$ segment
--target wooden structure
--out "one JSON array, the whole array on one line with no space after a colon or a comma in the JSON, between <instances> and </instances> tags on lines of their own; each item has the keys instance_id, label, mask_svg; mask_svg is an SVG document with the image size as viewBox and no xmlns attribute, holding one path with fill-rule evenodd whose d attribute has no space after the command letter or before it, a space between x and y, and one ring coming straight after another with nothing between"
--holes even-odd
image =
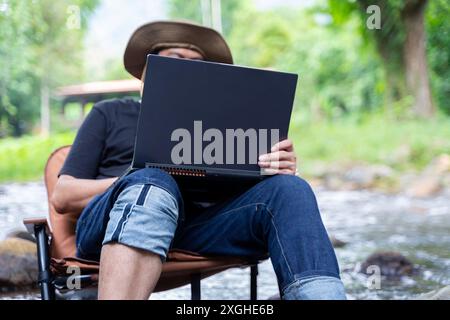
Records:
<instances>
[{"instance_id":1,"label":"wooden structure","mask_svg":"<svg viewBox=\"0 0 450 320\"><path fill-rule=\"evenodd\" d=\"M134 79L127 79L125 80L118 80L86 83L62 87L58 88L55 94L58 98L62 99L62 114L65 110L65 106L69 103L79 103L82 111L81 114L85 115L85 108L88 103L95 103L104 99L128 96L138 96L141 88L141 81Z\"/></svg>"}]
</instances>

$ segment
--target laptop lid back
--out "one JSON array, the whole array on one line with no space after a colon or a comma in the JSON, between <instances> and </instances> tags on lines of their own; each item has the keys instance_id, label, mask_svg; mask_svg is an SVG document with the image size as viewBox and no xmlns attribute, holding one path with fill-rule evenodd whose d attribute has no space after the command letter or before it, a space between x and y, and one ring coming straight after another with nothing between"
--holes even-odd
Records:
<instances>
[{"instance_id":1,"label":"laptop lid back","mask_svg":"<svg viewBox=\"0 0 450 320\"><path fill-rule=\"evenodd\" d=\"M275 142L287 138L290 119L298 75L293 74L208 62L149 55L147 59L147 67L134 153L133 168L140 168L150 166L176 168L188 168L217 173L260 174L260 168L257 164L257 155L267 152Z\"/></svg>"}]
</instances>

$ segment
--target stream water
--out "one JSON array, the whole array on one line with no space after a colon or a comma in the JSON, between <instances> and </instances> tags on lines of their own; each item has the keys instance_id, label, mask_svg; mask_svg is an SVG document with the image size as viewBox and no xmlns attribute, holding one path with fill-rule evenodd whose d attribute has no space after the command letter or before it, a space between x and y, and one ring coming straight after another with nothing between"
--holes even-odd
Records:
<instances>
[{"instance_id":1,"label":"stream water","mask_svg":"<svg viewBox=\"0 0 450 320\"><path fill-rule=\"evenodd\" d=\"M317 188L316 193L326 227L329 233L341 240L346 241L347 245L336 250L349 299L400 299L413 298L422 293L450 284L450 194L445 194L429 199L416 199L401 195L390 195L366 191L330 191ZM34 216L44 216L47 210L46 193L42 183L16 183L0 185L0 239L3 239L8 232L22 228L22 218ZM372 253L379 250L390 250L399 252L407 257L419 268L420 272L412 277L404 277L396 281L381 279L380 289L371 289L369 278L356 272L356 267ZM211 277L202 281L202 299L249 299L249 269L233 269ZM260 275L258 279L258 299L266 299L277 294L276 278L269 260L260 265ZM180 288L152 295L151 299L190 299L190 286ZM40 295L36 292L3 295L0 299L38 299Z\"/></svg>"}]
</instances>

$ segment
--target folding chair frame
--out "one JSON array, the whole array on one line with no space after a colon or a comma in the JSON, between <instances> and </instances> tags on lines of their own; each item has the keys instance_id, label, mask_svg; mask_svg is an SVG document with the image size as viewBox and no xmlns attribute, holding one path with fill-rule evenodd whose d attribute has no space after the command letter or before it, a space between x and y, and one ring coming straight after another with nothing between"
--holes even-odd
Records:
<instances>
[{"instance_id":1,"label":"folding chair frame","mask_svg":"<svg viewBox=\"0 0 450 320\"><path fill-rule=\"evenodd\" d=\"M65 288L68 277L55 277L50 268L50 250L49 252L50 238L47 232L47 227L46 223L34 223L34 233L36 240L37 248L38 274L38 283L40 288L42 300L56 300L56 288ZM202 273L192 273L190 282L191 288L191 300L201 300L201 285ZM250 264L250 300L257 300L257 288L258 266L258 261ZM93 282L91 276L87 275L73 276L76 278L84 285L88 285Z\"/></svg>"}]
</instances>

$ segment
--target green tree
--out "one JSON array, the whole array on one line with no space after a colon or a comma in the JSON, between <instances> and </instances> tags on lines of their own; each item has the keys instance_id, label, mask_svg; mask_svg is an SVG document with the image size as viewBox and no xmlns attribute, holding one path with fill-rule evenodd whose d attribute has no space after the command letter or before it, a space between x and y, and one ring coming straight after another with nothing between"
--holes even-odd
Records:
<instances>
[{"instance_id":1,"label":"green tree","mask_svg":"<svg viewBox=\"0 0 450 320\"><path fill-rule=\"evenodd\" d=\"M46 101L45 97L51 89L57 86L82 77L83 71L81 66L83 46L82 41L87 24L87 19L97 4L99 0L62 0L58 1L44 0L29 1L25 0L3 0L2 11L0 11L0 64L2 74L0 80L0 137L11 134L17 136L29 131L40 114L39 106Z\"/></svg>"},{"instance_id":2,"label":"green tree","mask_svg":"<svg viewBox=\"0 0 450 320\"><path fill-rule=\"evenodd\" d=\"M203 23L202 18L202 7L201 0L192 0L188 1L184 0L169 0L169 16L174 19L180 19L189 20L201 24ZM228 37L233 27L234 15L250 1L234 0L221 0L221 6L223 33L225 37Z\"/></svg>"},{"instance_id":3,"label":"green tree","mask_svg":"<svg viewBox=\"0 0 450 320\"><path fill-rule=\"evenodd\" d=\"M434 100L442 111L450 115L450 63L450 2L447 0L434 0L430 2L427 14L427 51L430 64L430 68L431 80L433 91Z\"/></svg>"},{"instance_id":4,"label":"green tree","mask_svg":"<svg viewBox=\"0 0 450 320\"><path fill-rule=\"evenodd\" d=\"M368 110L373 109L382 104L380 97L383 90L379 62L358 34L359 22L355 16L340 28L321 22L315 10L307 10L303 8L281 8L261 11L249 6L244 10L240 10L235 19L235 27L232 31L229 40L237 64L249 65L257 67L270 68L299 74L296 102L296 109L301 110L302 118L309 114L315 117L334 118L352 113L361 113ZM248 21L251 21L251 27L248 27Z\"/></svg>"},{"instance_id":5,"label":"green tree","mask_svg":"<svg viewBox=\"0 0 450 320\"><path fill-rule=\"evenodd\" d=\"M393 106L393 102L401 100L408 96L413 98L411 110L417 115L426 117L434 114L435 110L432 100L428 71L428 64L426 54L426 38L424 18L428 0L361 0L357 1L347 0L328 0L328 7L337 24L345 22L349 16L355 13L361 18L361 27L364 36L375 42L377 50L383 62L387 87L387 104ZM369 17L368 7L376 4L380 10L381 29L371 29L366 26L366 22Z\"/></svg>"}]
</instances>

